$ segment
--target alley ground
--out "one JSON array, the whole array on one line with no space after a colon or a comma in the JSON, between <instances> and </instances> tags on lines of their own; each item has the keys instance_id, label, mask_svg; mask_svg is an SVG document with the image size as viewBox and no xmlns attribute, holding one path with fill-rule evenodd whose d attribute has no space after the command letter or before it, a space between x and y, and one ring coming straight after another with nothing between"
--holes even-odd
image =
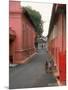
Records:
<instances>
[{"instance_id":1,"label":"alley ground","mask_svg":"<svg viewBox=\"0 0 68 90\"><path fill-rule=\"evenodd\" d=\"M45 63L47 59L48 61L49 57L47 51L45 49L39 48L38 53L39 54L37 54L31 58L30 62L26 64L22 65L17 65L16 67L12 68L9 69L9 73L10 71L9 76L9 88L12 89L21 88L25 88L40 87L46 87L53 86L57 86L57 82L53 74L51 73L47 73L45 69Z\"/></svg>"}]
</instances>

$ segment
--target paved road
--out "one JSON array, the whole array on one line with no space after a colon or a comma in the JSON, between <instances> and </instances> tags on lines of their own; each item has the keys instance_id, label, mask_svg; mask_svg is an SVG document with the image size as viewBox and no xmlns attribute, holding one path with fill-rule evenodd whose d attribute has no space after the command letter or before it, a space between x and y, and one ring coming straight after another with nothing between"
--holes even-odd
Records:
<instances>
[{"instance_id":1,"label":"paved road","mask_svg":"<svg viewBox=\"0 0 68 90\"><path fill-rule=\"evenodd\" d=\"M9 73L10 71L9 78L9 88L12 89L21 88L25 88L40 87L55 86L57 86L57 83L55 78L52 73L46 73L45 69L45 65L44 65L46 60L50 59L49 58L47 52L43 49L39 49L38 54L37 54L33 57L31 58L31 62L28 63L24 65L19 65L14 68L15 69L11 68L13 69L10 68Z\"/></svg>"}]
</instances>

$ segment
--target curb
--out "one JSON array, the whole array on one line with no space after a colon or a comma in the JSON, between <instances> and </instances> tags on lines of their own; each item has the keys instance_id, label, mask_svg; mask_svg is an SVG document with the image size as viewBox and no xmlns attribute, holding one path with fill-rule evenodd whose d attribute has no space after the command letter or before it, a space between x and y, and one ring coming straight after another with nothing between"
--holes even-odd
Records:
<instances>
[{"instance_id":1,"label":"curb","mask_svg":"<svg viewBox=\"0 0 68 90\"><path fill-rule=\"evenodd\" d=\"M37 52L34 53L28 57L24 60L23 59L23 63L21 64L26 64L27 63L31 60L28 59L31 59L33 56L37 54ZM16 65L21 65L19 64L9 64L9 67L12 68L18 66Z\"/></svg>"}]
</instances>

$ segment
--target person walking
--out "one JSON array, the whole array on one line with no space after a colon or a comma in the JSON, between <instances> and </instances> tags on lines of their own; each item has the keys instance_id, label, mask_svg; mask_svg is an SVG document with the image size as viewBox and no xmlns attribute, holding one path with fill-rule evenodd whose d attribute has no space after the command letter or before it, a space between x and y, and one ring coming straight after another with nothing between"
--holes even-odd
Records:
<instances>
[{"instance_id":1,"label":"person walking","mask_svg":"<svg viewBox=\"0 0 68 90\"><path fill-rule=\"evenodd\" d=\"M36 40L35 45L36 51L38 51L38 42Z\"/></svg>"},{"instance_id":2,"label":"person walking","mask_svg":"<svg viewBox=\"0 0 68 90\"><path fill-rule=\"evenodd\" d=\"M45 67L46 72L48 72L48 62L46 60Z\"/></svg>"},{"instance_id":3,"label":"person walking","mask_svg":"<svg viewBox=\"0 0 68 90\"><path fill-rule=\"evenodd\" d=\"M42 49L43 47L43 42L42 44Z\"/></svg>"},{"instance_id":4,"label":"person walking","mask_svg":"<svg viewBox=\"0 0 68 90\"><path fill-rule=\"evenodd\" d=\"M48 72L52 72L52 65L50 61L48 64Z\"/></svg>"}]
</instances>

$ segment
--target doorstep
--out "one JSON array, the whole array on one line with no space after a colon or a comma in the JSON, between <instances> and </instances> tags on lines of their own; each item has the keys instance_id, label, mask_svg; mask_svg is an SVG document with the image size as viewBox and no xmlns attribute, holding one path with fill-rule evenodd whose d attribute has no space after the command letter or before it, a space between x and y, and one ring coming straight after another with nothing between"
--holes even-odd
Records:
<instances>
[{"instance_id":1,"label":"doorstep","mask_svg":"<svg viewBox=\"0 0 68 90\"><path fill-rule=\"evenodd\" d=\"M18 66L17 65L19 64L9 64L10 69L12 67Z\"/></svg>"}]
</instances>

